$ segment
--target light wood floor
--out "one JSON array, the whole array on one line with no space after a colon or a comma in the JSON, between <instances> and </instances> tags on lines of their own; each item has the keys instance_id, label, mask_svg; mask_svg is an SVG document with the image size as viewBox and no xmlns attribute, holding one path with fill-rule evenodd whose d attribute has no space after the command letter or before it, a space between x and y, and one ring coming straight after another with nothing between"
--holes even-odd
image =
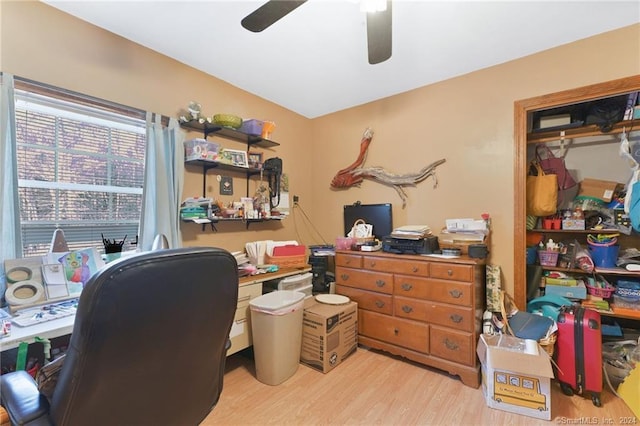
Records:
<instances>
[{"instance_id":1,"label":"light wood floor","mask_svg":"<svg viewBox=\"0 0 640 426\"><path fill-rule=\"evenodd\" d=\"M256 379L253 361L250 354L240 352L228 358L223 391L218 404L202 424L207 425L397 425L529 425L550 424L546 421L487 408L481 390L465 386L457 377L379 352L360 347L354 354L329 373L323 374L301 364L294 376L278 386L264 385ZM590 399L579 396L568 397L561 393L558 383L552 383L552 424L622 424L625 419L634 415L624 402L606 389L602 395L602 408L594 407ZM634 424L640 424L639 418Z\"/></svg>"}]
</instances>

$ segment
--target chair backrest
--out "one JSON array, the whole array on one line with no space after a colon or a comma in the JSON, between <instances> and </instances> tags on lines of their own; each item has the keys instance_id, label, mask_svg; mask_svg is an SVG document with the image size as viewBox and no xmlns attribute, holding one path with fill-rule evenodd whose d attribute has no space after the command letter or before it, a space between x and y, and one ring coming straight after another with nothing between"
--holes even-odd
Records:
<instances>
[{"instance_id":1,"label":"chair backrest","mask_svg":"<svg viewBox=\"0 0 640 426\"><path fill-rule=\"evenodd\" d=\"M236 259L226 250L211 248L181 248L150 252L121 259L111 263L91 278L81 294L69 347L52 399L50 414L55 424L90 425L197 424L204 419L217 402L222 389L228 338L237 304L238 292L238 273Z\"/></svg>"}]
</instances>

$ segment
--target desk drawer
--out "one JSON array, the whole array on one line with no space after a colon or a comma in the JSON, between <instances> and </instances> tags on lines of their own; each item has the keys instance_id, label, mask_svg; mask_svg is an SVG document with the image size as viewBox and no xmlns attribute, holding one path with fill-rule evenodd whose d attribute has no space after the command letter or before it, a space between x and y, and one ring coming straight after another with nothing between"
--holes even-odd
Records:
<instances>
[{"instance_id":1,"label":"desk drawer","mask_svg":"<svg viewBox=\"0 0 640 426\"><path fill-rule=\"evenodd\" d=\"M249 302L262 294L262 283L247 285L239 287L237 308L235 313L230 336L232 345L227 352L228 356L252 345L251 324L251 315Z\"/></svg>"}]
</instances>

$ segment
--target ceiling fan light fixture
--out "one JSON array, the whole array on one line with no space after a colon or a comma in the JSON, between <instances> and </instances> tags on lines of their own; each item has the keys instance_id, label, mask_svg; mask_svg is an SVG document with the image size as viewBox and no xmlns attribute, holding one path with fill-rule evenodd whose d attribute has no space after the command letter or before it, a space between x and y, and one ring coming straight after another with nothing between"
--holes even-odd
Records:
<instances>
[{"instance_id":1,"label":"ceiling fan light fixture","mask_svg":"<svg viewBox=\"0 0 640 426\"><path fill-rule=\"evenodd\" d=\"M387 10L387 0L360 0L360 12L381 12Z\"/></svg>"}]
</instances>

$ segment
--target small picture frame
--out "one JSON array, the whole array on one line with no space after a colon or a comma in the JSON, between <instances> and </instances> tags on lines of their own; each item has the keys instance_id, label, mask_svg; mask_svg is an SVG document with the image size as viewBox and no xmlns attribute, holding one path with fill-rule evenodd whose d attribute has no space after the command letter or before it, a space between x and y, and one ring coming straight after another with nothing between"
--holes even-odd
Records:
<instances>
[{"instance_id":1,"label":"small picture frame","mask_svg":"<svg viewBox=\"0 0 640 426\"><path fill-rule=\"evenodd\" d=\"M259 152L249 152L248 155L248 164L250 168L258 169L262 169L263 159L263 153Z\"/></svg>"},{"instance_id":2,"label":"small picture frame","mask_svg":"<svg viewBox=\"0 0 640 426\"><path fill-rule=\"evenodd\" d=\"M221 195L233 195L233 181L232 177L228 176L221 176L219 182L220 180L220 188L219 190Z\"/></svg>"},{"instance_id":3,"label":"small picture frame","mask_svg":"<svg viewBox=\"0 0 640 426\"><path fill-rule=\"evenodd\" d=\"M222 152L222 156L226 162L238 167L245 167L245 168L249 167L248 163L248 159L247 152L245 151L230 149L225 148Z\"/></svg>"}]
</instances>

